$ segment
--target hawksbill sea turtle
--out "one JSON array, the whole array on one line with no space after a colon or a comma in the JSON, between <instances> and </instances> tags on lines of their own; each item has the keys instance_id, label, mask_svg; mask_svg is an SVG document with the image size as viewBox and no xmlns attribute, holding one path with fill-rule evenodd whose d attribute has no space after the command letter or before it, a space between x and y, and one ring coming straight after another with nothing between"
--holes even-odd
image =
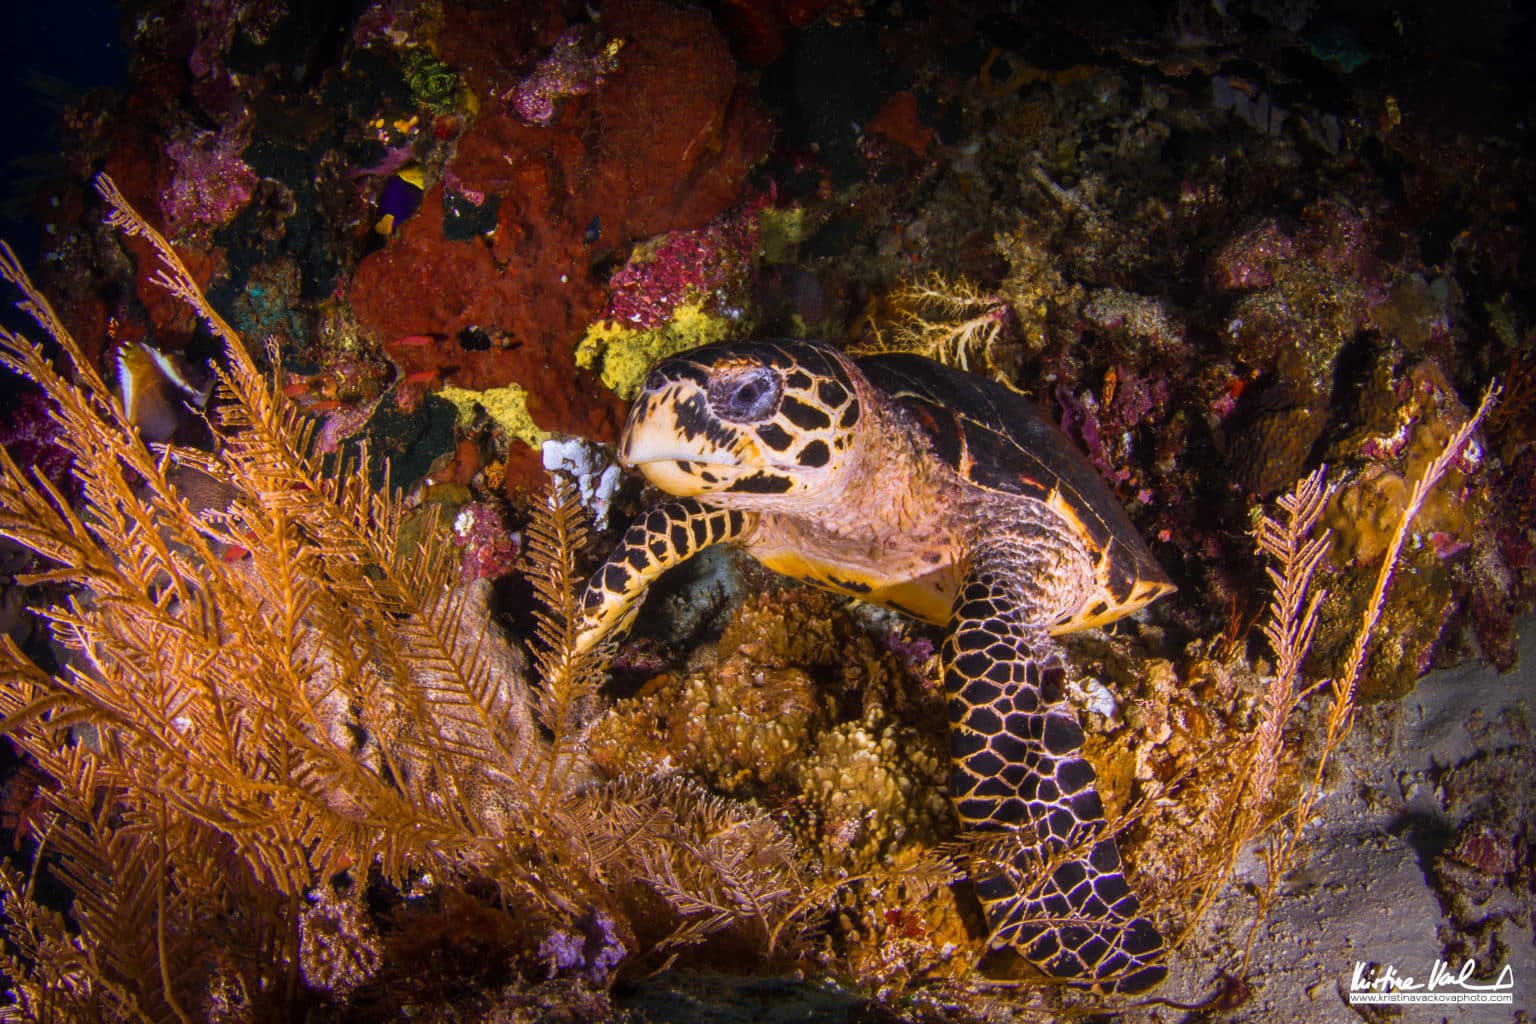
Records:
<instances>
[{"instance_id":1,"label":"hawksbill sea turtle","mask_svg":"<svg viewBox=\"0 0 1536 1024\"><path fill-rule=\"evenodd\" d=\"M619 457L670 497L640 517L586 587L579 647L585 649L631 621L651 580L711 545L736 544L777 573L949 627L940 653L950 728L952 800L965 829L1012 833L1006 853L974 880L994 948L1011 947L1043 970L1080 986L1123 993L1142 991L1163 979L1163 941L1124 877L1115 838L1108 833L1092 766L1081 755L1084 733L1063 695L1066 668L1052 635L1116 620L1175 589L1097 472L1025 398L998 383L907 353L853 359L823 342L761 339L705 346L664 360L652 368L630 412Z\"/></svg>"}]
</instances>

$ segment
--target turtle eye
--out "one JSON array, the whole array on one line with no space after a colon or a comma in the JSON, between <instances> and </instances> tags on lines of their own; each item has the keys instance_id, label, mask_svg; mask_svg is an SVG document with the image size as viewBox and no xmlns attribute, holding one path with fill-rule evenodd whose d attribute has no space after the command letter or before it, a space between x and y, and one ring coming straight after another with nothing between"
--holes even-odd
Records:
<instances>
[{"instance_id":1,"label":"turtle eye","mask_svg":"<svg viewBox=\"0 0 1536 1024\"><path fill-rule=\"evenodd\" d=\"M758 368L720 381L711 390L711 405L716 413L725 419L736 422L755 422L770 416L776 408L781 392L780 376L770 368Z\"/></svg>"}]
</instances>

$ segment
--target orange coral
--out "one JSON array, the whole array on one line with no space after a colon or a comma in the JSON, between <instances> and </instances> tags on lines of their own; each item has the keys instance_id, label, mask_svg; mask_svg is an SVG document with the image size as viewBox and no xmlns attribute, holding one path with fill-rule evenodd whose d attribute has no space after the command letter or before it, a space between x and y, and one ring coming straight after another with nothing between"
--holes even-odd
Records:
<instances>
[{"instance_id":1,"label":"orange coral","mask_svg":"<svg viewBox=\"0 0 1536 1024\"><path fill-rule=\"evenodd\" d=\"M506 110L488 110L464 132L442 183L427 189L420 213L397 229L386 248L362 261L352 279L349 294L360 323L385 343L407 336L433 336L439 343L393 354L407 377L435 369L439 380L476 390L519 382L530 390L530 413L540 428L612 441L622 409L594 380L577 375L570 353L586 327L602 310L605 289L590 268L598 254L663 231L703 226L737 199L747 170L767 149L769 123L756 99L740 87L728 48L705 12L667 10L645 0L605 5L603 31L625 41L620 70L591 94L566 99L550 126L528 126ZM516 53L538 48L514 27L476 21L477 32L444 32L444 60L478 71L466 74L471 87L499 95L514 81ZM452 204L494 209L494 231L455 240L445 238L444 196ZM471 329L490 340L488 347L469 349L456 342ZM543 35L558 34L560 20L550 15Z\"/></svg>"},{"instance_id":2,"label":"orange coral","mask_svg":"<svg viewBox=\"0 0 1536 1024\"><path fill-rule=\"evenodd\" d=\"M866 126L869 132L880 135L893 142L906 147L919 155L924 153L934 134L934 129L922 122L918 109L917 96L909 91L902 91L890 97Z\"/></svg>"}]
</instances>

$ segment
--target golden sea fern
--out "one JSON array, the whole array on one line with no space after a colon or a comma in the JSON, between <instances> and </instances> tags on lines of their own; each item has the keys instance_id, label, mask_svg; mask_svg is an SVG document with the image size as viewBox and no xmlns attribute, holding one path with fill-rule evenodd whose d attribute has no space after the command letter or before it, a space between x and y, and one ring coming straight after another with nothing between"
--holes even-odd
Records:
<instances>
[{"instance_id":1,"label":"golden sea fern","mask_svg":"<svg viewBox=\"0 0 1536 1024\"><path fill-rule=\"evenodd\" d=\"M529 947L502 951L503 963L537 963L537 938L630 906L655 909L671 923L620 922L611 958L645 952L636 935L659 931L689 942L726 927L765 933L763 919L799 898L799 870L762 815L656 782L597 783L585 766L581 739L606 652L576 653L572 635L585 516L573 487L558 479L535 509L525 563L546 609L538 619L535 674L490 616L487 585L461 582L458 555L442 529L401 530L407 514L399 494L370 490L358 459L330 466L313 451L313 426L263 374L238 336L207 303L173 249L103 177L97 185L117 229L144 240L160 264L154 280L195 309L221 347L210 451L147 443L8 248L0 251L0 270L60 353L57 367L41 346L16 333L0 333L0 362L36 383L49 401L79 494L74 498L0 451L0 533L36 556L39 567L21 583L49 587L58 600L38 611L67 655L58 671L41 668L10 638L0 639L0 704L4 732L48 778L30 829L32 874L0 874L12 1020L286 1019L352 998L385 999L421 965L390 962L355 893L371 879L395 894L461 894L519 922ZM38 905L37 880L47 873L71 894L67 915ZM691 924L701 906L717 907L701 927Z\"/></svg>"},{"instance_id":2,"label":"golden sea fern","mask_svg":"<svg viewBox=\"0 0 1536 1024\"><path fill-rule=\"evenodd\" d=\"M1011 380L1001 365L1012 319L1011 307L1003 297L985 292L964 278L947 278L937 273L918 281L909 281L894 289L889 300L894 309L894 323L884 328L872 321L873 339L854 349L861 354L885 352L913 352L962 370L987 374L1011 386Z\"/></svg>"},{"instance_id":3,"label":"golden sea fern","mask_svg":"<svg viewBox=\"0 0 1536 1024\"><path fill-rule=\"evenodd\" d=\"M1352 635L1350 652L1340 675L1306 685L1302 668L1311 650L1321 605L1327 594L1315 580L1330 543L1329 532L1317 528L1330 496L1324 466L1303 478L1276 503L1278 512L1261 516L1254 530L1257 551L1266 561L1273 592L1262 629L1275 658L1259 703L1257 725L1229 755L1235 768L1219 794L1217 839L1185 877L1186 892L1199 893L1185 924L1186 938L1218 897L1244 849L1257 841L1265 875L1254 890L1256 905L1234 977L1245 975L1258 931L1278 897L1280 884L1304 858L1307 825L1313 821L1326 790L1329 766L1352 730L1356 712L1356 691L1401 550L1428 495L1464 450L1498 399L1496 383L1486 390L1477 408L1448 439L1415 482L1377 572L1373 590ZM1284 763L1297 754L1287 746L1285 733L1303 702L1320 694L1329 698L1321 736L1310 738L1312 765L1295 796L1277 808L1275 798Z\"/></svg>"}]
</instances>

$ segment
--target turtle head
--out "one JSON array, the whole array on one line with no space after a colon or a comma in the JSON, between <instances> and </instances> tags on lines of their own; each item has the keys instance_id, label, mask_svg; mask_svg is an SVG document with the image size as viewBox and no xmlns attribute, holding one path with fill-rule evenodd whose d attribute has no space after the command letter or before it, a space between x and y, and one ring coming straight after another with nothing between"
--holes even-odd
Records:
<instances>
[{"instance_id":1,"label":"turtle head","mask_svg":"<svg viewBox=\"0 0 1536 1024\"><path fill-rule=\"evenodd\" d=\"M652 368L631 410L620 447L620 461L639 470L657 487L677 496L706 496L713 504L743 508L772 508L783 498L800 499L836 491L843 482L861 413L852 364L832 348L817 342L778 340L714 344L663 360Z\"/></svg>"}]
</instances>

